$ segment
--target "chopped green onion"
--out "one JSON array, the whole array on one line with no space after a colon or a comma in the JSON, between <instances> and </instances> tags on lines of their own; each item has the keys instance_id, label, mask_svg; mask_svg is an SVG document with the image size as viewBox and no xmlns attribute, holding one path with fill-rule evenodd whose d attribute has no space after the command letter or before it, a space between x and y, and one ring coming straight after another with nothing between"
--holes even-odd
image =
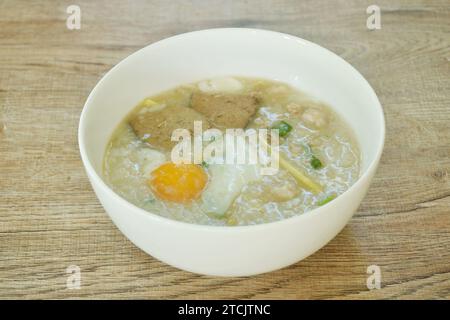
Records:
<instances>
[{"instance_id":1,"label":"chopped green onion","mask_svg":"<svg viewBox=\"0 0 450 320\"><path fill-rule=\"evenodd\" d=\"M207 162L203 161L202 160L201 166L204 168L208 168L209 164Z\"/></svg>"},{"instance_id":2,"label":"chopped green onion","mask_svg":"<svg viewBox=\"0 0 450 320\"><path fill-rule=\"evenodd\" d=\"M315 156L313 155L310 161L311 166L315 169L319 169L323 166L321 161Z\"/></svg>"},{"instance_id":3,"label":"chopped green onion","mask_svg":"<svg viewBox=\"0 0 450 320\"><path fill-rule=\"evenodd\" d=\"M272 127L272 129L278 129L279 131L279 135L280 137L284 137L292 130L292 126L286 122L285 121L281 121Z\"/></svg>"},{"instance_id":4,"label":"chopped green onion","mask_svg":"<svg viewBox=\"0 0 450 320\"><path fill-rule=\"evenodd\" d=\"M321 206L322 206L328 203L336 198L336 196L335 195L331 195L326 198L318 202L318 205Z\"/></svg>"}]
</instances>

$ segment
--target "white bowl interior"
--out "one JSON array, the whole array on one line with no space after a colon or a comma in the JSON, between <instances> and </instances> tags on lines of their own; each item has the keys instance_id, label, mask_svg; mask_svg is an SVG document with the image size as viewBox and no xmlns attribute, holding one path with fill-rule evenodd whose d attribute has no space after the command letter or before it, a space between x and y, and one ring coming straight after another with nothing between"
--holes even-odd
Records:
<instances>
[{"instance_id":1,"label":"white bowl interior","mask_svg":"<svg viewBox=\"0 0 450 320\"><path fill-rule=\"evenodd\" d=\"M148 96L181 84L224 75L230 75L267 78L285 82L327 103L342 116L353 129L358 140L362 154L362 172L364 172L376 158L382 147L384 136L384 123L383 114L377 98L370 86L361 75L341 58L317 45L298 38L273 32L248 29L213 29L176 36L153 44L135 53L124 60L106 74L93 91L88 99L82 118L80 129L80 137L83 142L87 157L98 175L102 176L102 165L105 148L113 131L126 115L139 101Z\"/></svg>"}]
</instances>

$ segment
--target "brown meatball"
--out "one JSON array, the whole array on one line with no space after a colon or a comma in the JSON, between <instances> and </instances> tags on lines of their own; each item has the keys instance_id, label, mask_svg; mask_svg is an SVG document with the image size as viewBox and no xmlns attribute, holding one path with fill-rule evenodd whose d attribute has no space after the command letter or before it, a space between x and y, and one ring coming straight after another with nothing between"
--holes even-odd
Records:
<instances>
[{"instance_id":1,"label":"brown meatball","mask_svg":"<svg viewBox=\"0 0 450 320\"><path fill-rule=\"evenodd\" d=\"M211 124L220 129L233 128L245 128L247 125L250 119L256 112L259 104L257 98L251 95L219 94L210 94L199 92L192 94L191 105L193 109L201 113L207 117Z\"/></svg>"},{"instance_id":2,"label":"brown meatball","mask_svg":"<svg viewBox=\"0 0 450 320\"><path fill-rule=\"evenodd\" d=\"M176 106L168 106L161 109L154 111L142 109L142 111L138 113L130 120L130 124L137 136L159 149L170 150L177 142L171 141L171 135L175 129L187 129L193 132L194 126L194 121L202 121L202 129L205 130L212 128L208 120L205 116L196 111L191 108Z\"/></svg>"}]
</instances>

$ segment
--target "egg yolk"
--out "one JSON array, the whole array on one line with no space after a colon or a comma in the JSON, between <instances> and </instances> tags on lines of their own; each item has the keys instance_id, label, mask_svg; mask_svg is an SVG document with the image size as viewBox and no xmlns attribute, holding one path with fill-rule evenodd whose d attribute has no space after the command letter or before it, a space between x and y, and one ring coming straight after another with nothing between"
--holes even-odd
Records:
<instances>
[{"instance_id":1,"label":"egg yolk","mask_svg":"<svg viewBox=\"0 0 450 320\"><path fill-rule=\"evenodd\" d=\"M200 166L192 164L176 164L169 162L160 166L151 172L151 176L148 182L149 185L155 194L159 199L180 203L186 203L199 197L203 190L207 182L207 175L203 169Z\"/></svg>"}]
</instances>

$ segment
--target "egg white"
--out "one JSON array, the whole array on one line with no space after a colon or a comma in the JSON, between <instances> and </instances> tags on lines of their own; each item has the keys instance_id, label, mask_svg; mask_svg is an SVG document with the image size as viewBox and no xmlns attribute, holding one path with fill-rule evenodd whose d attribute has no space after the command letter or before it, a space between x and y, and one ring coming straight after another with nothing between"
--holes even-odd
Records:
<instances>
[{"instance_id":1,"label":"egg white","mask_svg":"<svg viewBox=\"0 0 450 320\"><path fill-rule=\"evenodd\" d=\"M242 165L220 164L209 165L208 171L210 176L210 180L207 185L201 196L201 201L200 208L207 214L219 217L223 216L235 199L240 193L243 187L250 182L260 180L260 175L259 170L256 165Z\"/></svg>"}]
</instances>

